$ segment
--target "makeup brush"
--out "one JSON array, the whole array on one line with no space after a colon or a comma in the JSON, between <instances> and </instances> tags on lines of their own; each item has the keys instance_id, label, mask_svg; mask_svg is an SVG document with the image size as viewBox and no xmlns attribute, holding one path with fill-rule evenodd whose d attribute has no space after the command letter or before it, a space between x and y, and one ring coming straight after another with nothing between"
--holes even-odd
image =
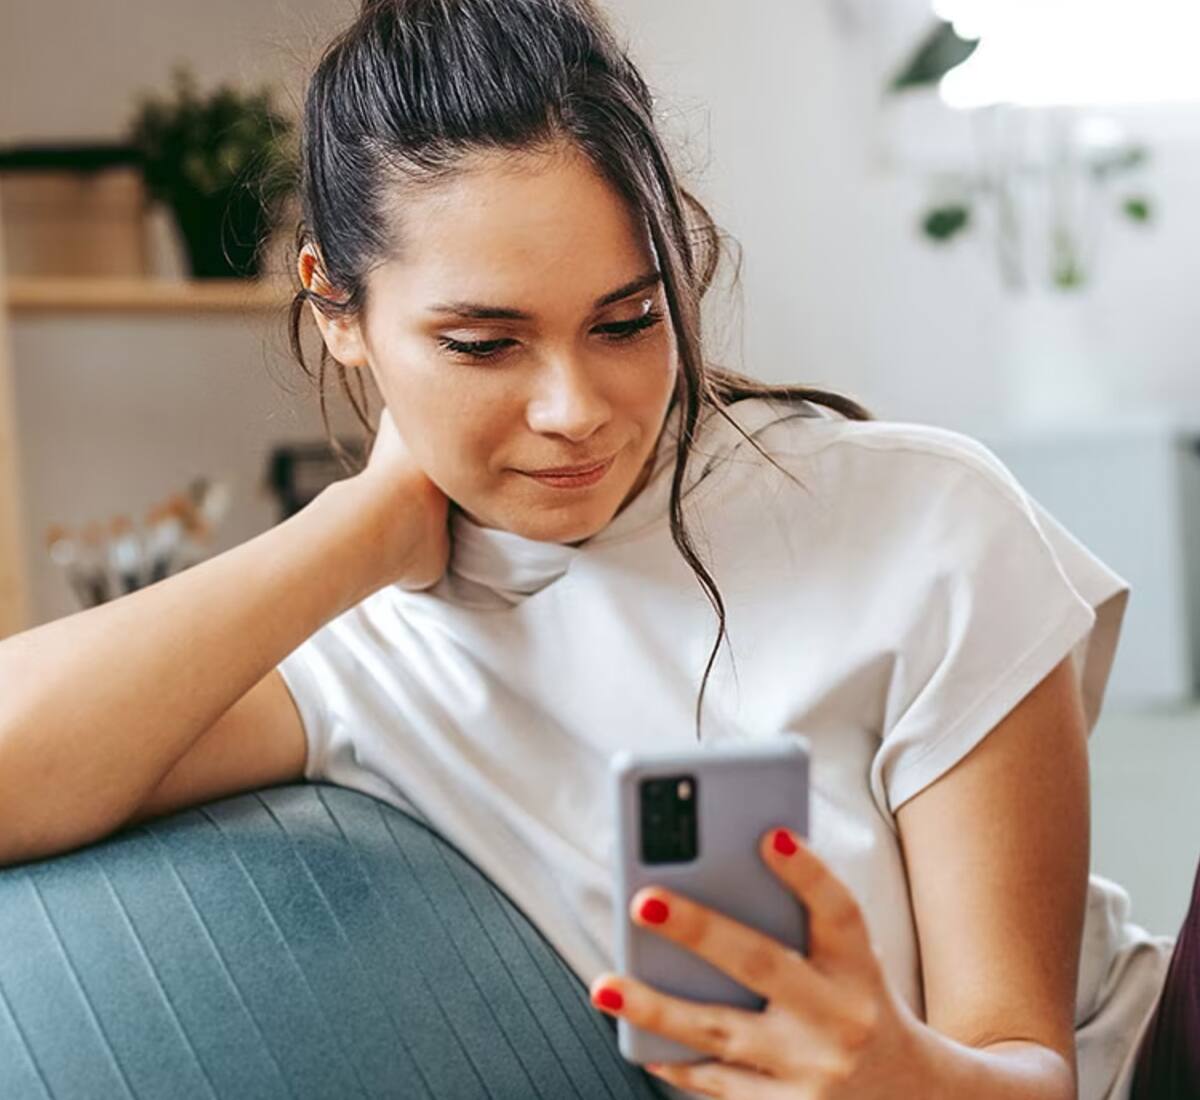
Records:
<instances>
[{"instance_id":1,"label":"makeup brush","mask_svg":"<svg viewBox=\"0 0 1200 1100\"><path fill-rule=\"evenodd\" d=\"M228 511L233 496L228 480L214 481L206 477L201 477L194 480L189 487L188 493L191 500L203 521L204 530L202 541L208 542Z\"/></svg>"},{"instance_id":2,"label":"makeup brush","mask_svg":"<svg viewBox=\"0 0 1200 1100\"><path fill-rule=\"evenodd\" d=\"M82 533L82 557L85 579L89 593L89 605L94 606L104 603L109 599L110 587L106 566L105 539L102 525L97 521L91 521L84 526Z\"/></svg>"},{"instance_id":3,"label":"makeup brush","mask_svg":"<svg viewBox=\"0 0 1200 1100\"><path fill-rule=\"evenodd\" d=\"M178 555L178 572L186 569L204 559L207 554L205 544L210 536L207 523L189 496L181 493L175 493L169 498L168 507L181 524L181 536Z\"/></svg>"},{"instance_id":4,"label":"makeup brush","mask_svg":"<svg viewBox=\"0 0 1200 1100\"><path fill-rule=\"evenodd\" d=\"M167 502L154 505L148 512L145 521L148 528L146 558L149 563L147 584L151 584L163 579L169 574L172 560L178 552L183 534L183 524Z\"/></svg>"},{"instance_id":5,"label":"makeup brush","mask_svg":"<svg viewBox=\"0 0 1200 1100\"><path fill-rule=\"evenodd\" d=\"M124 593L133 592L142 586L143 550L130 518L126 515L117 515L110 523L110 537L107 548L109 565L113 574L120 578Z\"/></svg>"},{"instance_id":6,"label":"makeup brush","mask_svg":"<svg viewBox=\"0 0 1200 1100\"><path fill-rule=\"evenodd\" d=\"M80 562L81 554L78 542L62 524L52 524L46 529L45 542L49 556L54 563L64 571L67 581L82 605L87 608L91 603L92 597L87 578Z\"/></svg>"}]
</instances>

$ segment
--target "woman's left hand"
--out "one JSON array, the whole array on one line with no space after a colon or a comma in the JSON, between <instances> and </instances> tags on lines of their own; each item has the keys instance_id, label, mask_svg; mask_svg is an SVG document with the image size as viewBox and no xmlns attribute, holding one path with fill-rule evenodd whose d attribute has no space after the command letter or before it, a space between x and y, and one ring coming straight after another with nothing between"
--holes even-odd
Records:
<instances>
[{"instance_id":1,"label":"woman's left hand","mask_svg":"<svg viewBox=\"0 0 1200 1100\"><path fill-rule=\"evenodd\" d=\"M928 1090L920 1058L922 1024L891 988L871 941L863 915L852 893L794 833L782 828L765 833L759 849L767 865L809 909L809 955L681 895L656 886L644 887L630 900L633 921L692 951L768 1000L761 1011L671 997L633 978L609 973L599 975L589 987L593 1004L642 1028L684 1043L716 1059L692 1063L661 1063L648 1069L677 1087L728 1100L865 1100L924 1095Z\"/></svg>"}]
</instances>

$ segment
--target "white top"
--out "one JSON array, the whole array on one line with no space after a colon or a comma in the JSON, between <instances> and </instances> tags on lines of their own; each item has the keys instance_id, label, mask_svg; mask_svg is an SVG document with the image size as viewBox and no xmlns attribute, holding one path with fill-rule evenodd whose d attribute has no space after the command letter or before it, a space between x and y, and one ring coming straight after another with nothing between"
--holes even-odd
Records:
<instances>
[{"instance_id":1,"label":"white top","mask_svg":"<svg viewBox=\"0 0 1200 1100\"><path fill-rule=\"evenodd\" d=\"M1096 722L1130 589L1037 504L984 444L949 430L917 424L849 421L815 404L788 405L756 398L737 402L728 411L804 488L781 475L718 413L702 418L682 497L688 528L725 601L728 632L710 676L704 703L703 740L804 735L811 741L811 846L855 892L894 987L923 1018L919 955L894 812L962 759L1070 651L1080 672L1089 730ZM670 536L669 503L679 407L668 414L649 483L604 529L575 548L476 525L452 507L452 562L440 583L419 593L387 585L321 629L278 665L304 720L309 746L305 777L357 789L421 815L460 848L535 922L585 983L614 966L612 898L614 831L606 782L608 756L619 747L695 745L695 697L718 630L716 612ZM1126 1100L1136 1042L1162 987L1173 941L1129 924L1130 899L1117 885L1091 876L1076 1014L1081 1100Z\"/></svg>"}]
</instances>

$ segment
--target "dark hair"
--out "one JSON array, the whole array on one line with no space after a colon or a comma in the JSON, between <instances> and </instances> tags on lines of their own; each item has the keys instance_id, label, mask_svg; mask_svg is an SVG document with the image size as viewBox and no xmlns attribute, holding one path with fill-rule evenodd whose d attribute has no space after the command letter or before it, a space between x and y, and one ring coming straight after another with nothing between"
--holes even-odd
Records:
<instances>
[{"instance_id":1,"label":"dark hair","mask_svg":"<svg viewBox=\"0 0 1200 1100\"><path fill-rule=\"evenodd\" d=\"M824 404L848 419L869 420L872 414L848 397L798 385L770 385L705 363L701 345L700 302L711 284L722 253L721 235L709 213L677 180L656 127L652 94L592 0L365 0L357 17L325 50L307 87L301 136L301 220L294 246L315 245L324 281L339 294L337 300L300 287L291 303L289 323L292 352L311 379L300 342L299 325L308 300L330 316L363 310L366 279L369 270L398 250L396 218L406 190L443 181L462 169L466 157L483 151L550 152L565 145L581 150L647 225L657 254L682 368L671 404L683 403L670 503L670 524L674 541L707 593L721 624L695 704L698 739L704 690L725 631L725 604L684 527L680 496L699 412L706 406L725 417L764 457L789 477L724 409L744 397ZM370 441L374 438L361 371L356 371L359 397L350 390L344 365L337 363L338 379ZM322 347L316 378L323 418L329 431L324 389L328 352ZM330 445L351 474L363 461L347 464L344 450L330 431Z\"/></svg>"}]
</instances>

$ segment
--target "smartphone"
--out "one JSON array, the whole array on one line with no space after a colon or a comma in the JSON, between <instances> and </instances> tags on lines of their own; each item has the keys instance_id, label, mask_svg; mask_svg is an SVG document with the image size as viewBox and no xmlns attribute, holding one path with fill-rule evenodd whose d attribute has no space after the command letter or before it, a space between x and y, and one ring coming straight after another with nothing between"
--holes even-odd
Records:
<instances>
[{"instance_id":1,"label":"smartphone","mask_svg":"<svg viewBox=\"0 0 1200 1100\"><path fill-rule=\"evenodd\" d=\"M687 896L808 954L807 907L766 867L758 848L761 835L773 826L783 826L808 839L809 743L804 737L791 735L761 741L723 742L695 750L618 752L609 761L616 829L614 909L616 972L630 975L665 993L684 998L761 1010L766 1000L696 954L635 923L628 914L631 897L646 884L657 884ZM634 1026L617 1017L619 1052L630 1062L670 1061L689 1062L712 1057L684 1044Z\"/></svg>"}]
</instances>

